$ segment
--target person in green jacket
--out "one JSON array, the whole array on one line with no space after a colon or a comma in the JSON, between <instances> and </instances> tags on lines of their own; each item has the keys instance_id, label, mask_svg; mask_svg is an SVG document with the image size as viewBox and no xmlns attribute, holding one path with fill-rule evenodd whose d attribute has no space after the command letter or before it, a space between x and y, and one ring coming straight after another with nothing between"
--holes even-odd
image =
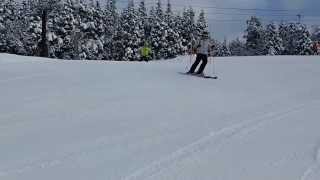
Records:
<instances>
[{"instance_id":1,"label":"person in green jacket","mask_svg":"<svg viewBox=\"0 0 320 180\"><path fill-rule=\"evenodd\" d=\"M140 49L141 61L145 61L147 62L151 59L153 58L151 57L152 51L148 43L146 42L145 42L143 47Z\"/></svg>"}]
</instances>

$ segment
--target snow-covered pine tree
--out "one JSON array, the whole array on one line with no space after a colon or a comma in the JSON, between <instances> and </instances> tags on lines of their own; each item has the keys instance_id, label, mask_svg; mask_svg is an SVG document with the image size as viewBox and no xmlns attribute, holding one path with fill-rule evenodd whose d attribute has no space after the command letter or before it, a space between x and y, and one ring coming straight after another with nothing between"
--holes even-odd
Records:
<instances>
[{"instance_id":1,"label":"snow-covered pine tree","mask_svg":"<svg viewBox=\"0 0 320 180\"><path fill-rule=\"evenodd\" d=\"M282 39L280 37L276 24L272 23L266 26L265 40L266 44L266 50L268 53L268 55L281 55L283 51L284 47L283 49Z\"/></svg>"},{"instance_id":2,"label":"snow-covered pine tree","mask_svg":"<svg viewBox=\"0 0 320 180\"><path fill-rule=\"evenodd\" d=\"M312 43L310 32L308 30L306 25L304 24L298 23L297 25L296 40L296 53L299 55L310 55L314 54L312 47L313 44Z\"/></svg>"},{"instance_id":3,"label":"snow-covered pine tree","mask_svg":"<svg viewBox=\"0 0 320 180\"><path fill-rule=\"evenodd\" d=\"M104 13L102 9L98 8L94 5L95 6L84 4L80 10L80 15L81 19L80 26L80 30L82 35L81 40L80 57L84 59L95 60L99 60L103 59L103 51L104 53L103 44L103 37L105 30L103 16L104 18Z\"/></svg>"},{"instance_id":4,"label":"snow-covered pine tree","mask_svg":"<svg viewBox=\"0 0 320 180\"><path fill-rule=\"evenodd\" d=\"M182 24L183 28L181 31L181 34L183 38L183 46L187 47L187 49L191 49L191 48L194 44L194 43L197 38L195 23L195 13L192 7L191 7L187 9L184 9L182 18L183 20Z\"/></svg>"},{"instance_id":5,"label":"snow-covered pine tree","mask_svg":"<svg viewBox=\"0 0 320 180\"><path fill-rule=\"evenodd\" d=\"M141 37L143 40L142 44L139 45L143 46L144 41L148 41L149 35L150 37L151 30L151 26L148 18L147 11L145 4L145 0L141 0L139 4L139 6L137 12L137 21L139 28L139 29L143 31L143 34L142 32L143 37Z\"/></svg>"},{"instance_id":6,"label":"snow-covered pine tree","mask_svg":"<svg viewBox=\"0 0 320 180\"><path fill-rule=\"evenodd\" d=\"M0 52L5 52L17 54L26 54L26 48L25 50L24 40L25 36L24 32L27 26L25 19L25 15L23 14L26 10L25 11L26 6L18 6L18 5L15 1L11 0L5 1L7 0L4 0L0 2L0 34L1 32L0 39Z\"/></svg>"},{"instance_id":7,"label":"snow-covered pine tree","mask_svg":"<svg viewBox=\"0 0 320 180\"><path fill-rule=\"evenodd\" d=\"M227 44L227 40L225 37L224 40L220 47L219 51L218 56L224 57L229 56L231 56L231 53L229 48Z\"/></svg>"},{"instance_id":8,"label":"snow-covered pine tree","mask_svg":"<svg viewBox=\"0 0 320 180\"><path fill-rule=\"evenodd\" d=\"M28 9L28 5L26 1L22 1L22 6L17 5L19 4L15 4L16 6L16 17L14 18L14 22L12 22L11 26L12 34L11 39L15 45L16 50L15 50L17 54L23 55L27 55L28 54L27 51L28 48L26 43L29 42L28 35L26 31L29 25L28 17L30 16L31 11L32 10Z\"/></svg>"},{"instance_id":9,"label":"snow-covered pine tree","mask_svg":"<svg viewBox=\"0 0 320 180\"><path fill-rule=\"evenodd\" d=\"M180 55L187 53L189 49L187 48L189 47L184 45L187 44L186 41L183 36L184 26L184 20L182 16L181 17L180 13L179 13L174 16L174 26L173 28L177 33L179 37L178 44L178 54L182 54Z\"/></svg>"},{"instance_id":10,"label":"snow-covered pine tree","mask_svg":"<svg viewBox=\"0 0 320 180\"><path fill-rule=\"evenodd\" d=\"M116 0L107 0L106 5L106 7L104 13L104 22L105 30L103 40L104 38L103 44L104 42L104 47L103 58L106 60L112 60L114 56L112 55L118 50L114 49L114 44L113 39L117 33L117 29L120 24L119 23L119 14L117 13Z\"/></svg>"},{"instance_id":11,"label":"snow-covered pine tree","mask_svg":"<svg viewBox=\"0 0 320 180\"><path fill-rule=\"evenodd\" d=\"M151 38L150 36L153 52L155 59L160 59L165 57L165 48L167 48L168 44L167 45L166 38L167 34L166 29L168 28L167 25L164 20L164 14L163 12L161 0L158 0L157 5L154 10L153 7L150 12L151 28Z\"/></svg>"},{"instance_id":12,"label":"snow-covered pine tree","mask_svg":"<svg viewBox=\"0 0 320 180\"><path fill-rule=\"evenodd\" d=\"M246 47L250 55L263 55L267 54L265 51L265 42L264 40L265 32L261 22L257 17L253 16L252 16L250 20L247 21L247 29L246 29L244 38L246 39Z\"/></svg>"},{"instance_id":13,"label":"snow-covered pine tree","mask_svg":"<svg viewBox=\"0 0 320 180\"><path fill-rule=\"evenodd\" d=\"M141 19L147 18L147 11L145 3L145 0L141 0L138 7L138 13L139 17L143 18Z\"/></svg>"},{"instance_id":14,"label":"snow-covered pine tree","mask_svg":"<svg viewBox=\"0 0 320 180\"><path fill-rule=\"evenodd\" d=\"M139 49L142 42L141 36L142 38L143 36L143 30L139 29L138 19L137 17L137 13L134 7L134 1L130 0L126 9L124 9L120 16L120 22L121 26L118 26L117 34L114 39L115 47L122 47L115 52L115 57L117 60L134 61L140 60L140 58Z\"/></svg>"},{"instance_id":15,"label":"snow-covered pine tree","mask_svg":"<svg viewBox=\"0 0 320 180\"><path fill-rule=\"evenodd\" d=\"M179 54L181 54L181 48L180 44L181 40L180 36L178 32L178 29L176 28L177 24L175 21L174 15L172 11L172 6L170 0L168 0L167 5L167 7L164 16L164 26L165 44L166 47L164 48L163 49L162 55L164 59L172 58L176 57Z\"/></svg>"},{"instance_id":16,"label":"snow-covered pine tree","mask_svg":"<svg viewBox=\"0 0 320 180\"><path fill-rule=\"evenodd\" d=\"M7 28L8 24L12 22L13 12L8 7L7 8L8 4L7 0L1 0L0 3L0 52L8 52L8 41L7 34L9 33Z\"/></svg>"},{"instance_id":17,"label":"snow-covered pine tree","mask_svg":"<svg viewBox=\"0 0 320 180\"><path fill-rule=\"evenodd\" d=\"M124 51L125 46L123 40L124 31L123 27L119 25L116 30L115 33L114 35L113 33L111 44L112 44L111 49L111 59L117 61L123 61L123 57L125 56L125 49Z\"/></svg>"},{"instance_id":18,"label":"snow-covered pine tree","mask_svg":"<svg viewBox=\"0 0 320 180\"><path fill-rule=\"evenodd\" d=\"M199 13L199 17L197 21L196 28L196 33L198 34L196 34L199 38L204 32L208 32L208 25L205 17L205 13L204 10L201 10L200 15Z\"/></svg>"},{"instance_id":19,"label":"snow-covered pine tree","mask_svg":"<svg viewBox=\"0 0 320 180\"><path fill-rule=\"evenodd\" d=\"M68 59L74 59L74 45L72 41L77 24L75 14L75 8L76 8L73 3L72 0L65 0L61 6L63 7L58 10L56 10L52 12L49 16L48 28L49 32L48 31L49 51L49 56L53 58Z\"/></svg>"},{"instance_id":20,"label":"snow-covered pine tree","mask_svg":"<svg viewBox=\"0 0 320 180\"><path fill-rule=\"evenodd\" d=\"M282 37L284 48L284 54L287 55L306 55L313 54L312 49L312 43L309 31L305 25L298 23L281 23L279 28L279 32L281 39Z\"/></svg>"},{"instance_id":21,"label":"snow-covered pine tree","mask_svg":"<svg viewBox=\"0 0 320 180\"><path fill-rule=\"evenodd\" d=\"M279 24L279 32L280 38L281 38L283 42L283 46L284 50L283 51L283 55L294 55L294 40L293 35L295 31L294 29L295 25L294 23L290 23L290 24L282 22L282 23Z\"/></svg>"},{"instance_id":22,"label":"snow-covered pine tree","mask_svg":"<svg viewBox=\"0 0 320 180\"><path fill-rule=\"evenodd\" d=\"M162 0L157 0L156 6L155 9L155 13L158 17L159 19L163 19L164 13L162 7Z\"/></svg>"},{"instance_id":23,"label":"snow-covered pine tree","mask_svg":"<svg viewBox=\"0 0 320 180\"><path fill-rule=\"evenodd\" d=\"M41 38L41 34L42 30L41 25L41 19L40 15L37 10L37 3L39 3L35 0L29 0L26 4L25 10L23 11L24 23L22 23L26 26L22 28L23 30L23 36L24 36L23 40L24 48L26 51L25 55L34 56L38 55L37 53L38 43L40 42Z\"/></svg>"},{"instance_id":24,"label":"snow-covered pine tree","mask_svg":"<svg viewBox=\"0 0 320 180\"><path fill-rule=\"evenodd\" d=\"M229 47L230 51L232 56L243 56L247 55L246 51L245 42L240 41L240 39L238 38L230 42Z\"/></svg>"}]
</instances>

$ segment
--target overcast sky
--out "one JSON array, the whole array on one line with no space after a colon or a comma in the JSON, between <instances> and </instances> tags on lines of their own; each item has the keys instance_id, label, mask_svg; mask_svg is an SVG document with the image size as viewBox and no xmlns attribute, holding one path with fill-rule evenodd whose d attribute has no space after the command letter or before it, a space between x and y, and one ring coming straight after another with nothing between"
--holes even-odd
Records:
<instances>
[{"instance_id":1,"label":"overcast sky","mask_svg":"<svg viewBox=\"0 0 320 180\"><path fill-rule=\"evenodd\" d=\"M294 21L298 19L297 14L302 14L302 21L309 25L320 25L320 0L171 0L171 2L175 11L181 11L184 7L193 6L197 10L204 9L207 15L210 30L214 37L221 40L225 37L230 40L238 36L241 36L245 28L245 22L252 14L262 18L264 24L272 21L276 21L278 22L282 20L287 21ZM127 0L118 0L119 7L123 7L127 5ZM155 4L156 0L145 0L148 5ZM162 0L163 5L167 4L167 0ZM213 7L224 8L228 9L217 9ZM258 10L248 10L250 9L260 9ZM279 10L288 10L286 11L277 11ZM241 8L239 9L232 9L234 8ZM135 1L139 3L139 0Z\"/></svg>"}]
</instances>

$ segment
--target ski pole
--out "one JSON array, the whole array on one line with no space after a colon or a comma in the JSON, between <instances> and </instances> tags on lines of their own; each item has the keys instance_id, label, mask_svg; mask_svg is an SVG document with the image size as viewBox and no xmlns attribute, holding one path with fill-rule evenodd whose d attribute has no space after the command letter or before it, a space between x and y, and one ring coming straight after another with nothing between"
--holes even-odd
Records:
<instances>
[{"instance_id":1,"label":"ski pole","mask_svg":"<svg viewBox=\"0 0 320 180\"><path fill-rule=\"evenodd\" d=\"M213 75L216 75L216 66L214 60L215 62L214 57L212 57L212 62L213 66L212 64L213 68Z\"/></svg>"},{"instance_id":2,"label":"ski pole","mask_svg":"<svg viewBox=\"0 0 320 180\"><path fill-rule=\"evenodd\" d=\"M187 63L186 62L185 71L188 71L189 67L189 65L192 59L191 55L189 55L189 64Z\"/></svg>"},{"instance_id":3,"label":"ski pole","mask_svg":"<svg viewBox=\"0 0 320 180\"><path fill-rule=\"evenodd\" d=\"M216 76L215 67L215 61L213 56L211 57L212 59L212 71L214 78Z\"/></svg>"},{"instance_id":4,"label":"ski pole","mask_svg":"<svg viewBox=\"0 0 320 180\"><path fill-rule=\"evenodd\" d=\"M192 64L193 55L192 50L192 46L190 51L189 49L189 66L187 63L186 67L186 71L187 71L191 68Z\"/></svg>"},{"instance_id":5,"label":"ski pole","mask_svg":"<svg viewBox=\"0 0 320 180\"><path fill-rule=\"evenodd\" d=\"M190 50L189 54L190 53L189 57L189 61L188 70L190 68L192 61L192 52Z\"/></svg>"},{"instance_id":6,"label":"ski pole","mask_svg":"<svg viewBox=\"0 0 320 180\"><path fill-rule=\"evenodd\" d=\"M193 44L191 43L190 57L189 66L190 66L189 69L192 65L193 51Z\"/></svg>"}]
</instances>

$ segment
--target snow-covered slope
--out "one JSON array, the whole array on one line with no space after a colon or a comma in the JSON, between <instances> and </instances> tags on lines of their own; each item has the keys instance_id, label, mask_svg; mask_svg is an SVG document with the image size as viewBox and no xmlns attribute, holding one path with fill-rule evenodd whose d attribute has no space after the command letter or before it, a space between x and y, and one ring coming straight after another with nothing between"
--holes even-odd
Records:
<instances>
[{"instance_id":1,"label":"snow-covered slope","mask_svg":"<svg viewBox=\"0 0 320 180\"><path fill-rule=\"evenodd\" d=\"M320 180L320 57L262 57L216 58L216 67L220 80L212 80L180 75L178 71L185 71L185 67L189 62L188 57L181 57L174 60L142 63L82 61L59 61L0 54L0 180L107 180L130 179L193 180ZM211 72L212 64L209 64L207 74Z\"/></svg>"}]
</instances>

